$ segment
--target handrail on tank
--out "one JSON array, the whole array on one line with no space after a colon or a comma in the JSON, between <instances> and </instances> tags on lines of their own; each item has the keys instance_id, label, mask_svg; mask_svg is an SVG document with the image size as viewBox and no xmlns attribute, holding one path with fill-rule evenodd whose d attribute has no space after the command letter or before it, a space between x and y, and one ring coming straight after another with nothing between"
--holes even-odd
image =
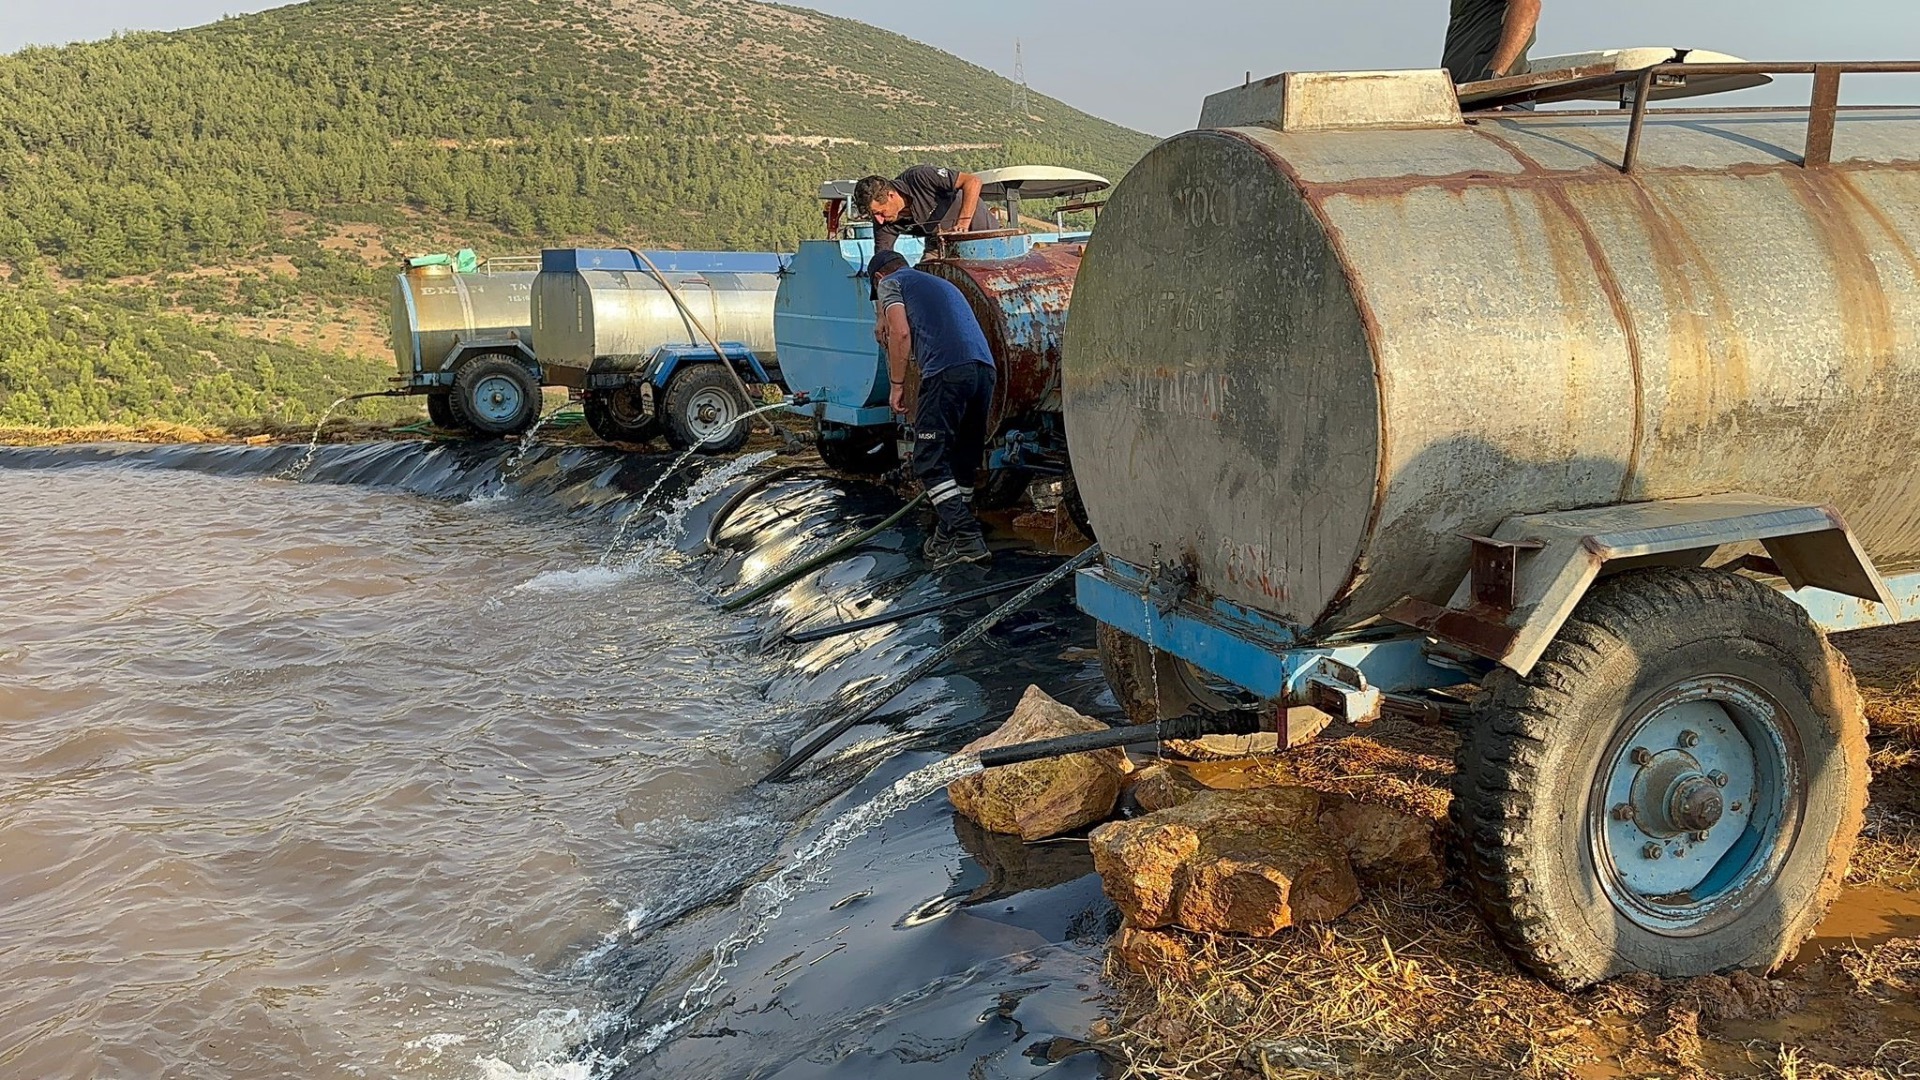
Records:
<instances>
[{"instance_id":1,"label":"handrail on tank","mask_svg":"<svg viewBox=\"0 0 1920 1080\"><path fill-rule=\"evenodd\" d=\"M1655 80L1662 76L1813 75L1803 166L1812 169L1830 164L1835 125L1839 108L1839 88L1842 74L1920 74L1920 61L1846 61L1818 62L1669 63L1545 84L1519 85L1524 80L1537 80L1537 76L1515 76L1513 92L1476 101L1474 113L1526 102L1552 102L1586 97L1596 90L1632 86L1632 111L1621 169L1631 173L1638 159L1641 137Z\"/></svg>"}]
</instances>

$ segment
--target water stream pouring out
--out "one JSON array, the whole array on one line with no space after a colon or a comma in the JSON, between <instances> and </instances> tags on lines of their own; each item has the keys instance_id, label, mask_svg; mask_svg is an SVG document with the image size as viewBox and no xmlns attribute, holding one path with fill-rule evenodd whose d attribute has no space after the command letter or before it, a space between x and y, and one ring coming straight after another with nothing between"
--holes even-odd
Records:
<instances>
[{"instance_id":1,"label":"water stream pouring out","mask_svg":"<svg viewBox=\"0 0 1920 1080\"><path fill-rule=\"evenodd\" d=\"M343 396L336 399L324 410L313 431L305 453L291 468L279 475L278 479L289 480L298 479L311 464L317 454L318 445L326 423L340 406L348 402L376 396L397 396L395 391L374 391Z\"/></svg>"},{"instance_id":2,"label":"water stream pouring out","mask_svg":"<svg viewBox=\"0 0 1920 1080\"><path fill-rule=\"evenodd\" d=\"M771 876L747 889L740 901L743 912L737 931L713 945L710 964L705 974L682 994L671 1015L649 1026L632 1047L640 1054L652 1053L700 1015L726 983L725 972L734 965L741 952L762 940L790 901L808 887L822 882L825 862L884 821L936 791L983 769L979 756L962 753L934 763L903 776L875 798L838 817Z\"/></svg>"},{"instance_id":3,"label":"water stream pouring out","mask_svg":"<svg viewBox=\"0 0 1920 1080\"><path fill-rule=\"evenodd\" d=\"M515 448L501 466L501 478L503 482L511 478L514 470L534 444L540 430L556 416L570 406L572 402L565 402L538 418L518 440Z\"/></svg>"},{"instance_id":4,"label":"water stream pouring out","mask_svg":"<svg viewBox=\"0 0 1920 1080\"><path fill-rule=\"evenodd\" d=\"M741 414L708 436L707 440L688 448L671 463L639 499L635 501L632 508L622 519L599 561L605 567L619 546L626 533L660 488L693 456L709 441L717 440L727 434L734 425L760 414L788 407L790 400L784 399Z\"/></svg>"}]
</instances>

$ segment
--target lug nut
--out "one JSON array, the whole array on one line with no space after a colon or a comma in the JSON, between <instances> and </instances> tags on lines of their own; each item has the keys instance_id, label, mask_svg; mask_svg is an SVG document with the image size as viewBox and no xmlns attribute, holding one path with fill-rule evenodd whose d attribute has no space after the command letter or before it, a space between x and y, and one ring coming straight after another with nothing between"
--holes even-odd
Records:
<instances>
[{"instance_id":1,"label":"lug nut","mask_svg":"<svg viewBox=\"0 0 1920 1080\"><path fill-rule=\"evenodd\" d=\"M1644 858L1652 860L1657 860L1662 857L1664 850L1662 846L1657 843L1649 842L1643 846L1642 853Z\"/></svg>"},{"instance_id":2,"label":"lug nut","mask_svg":"<svg viewBox=\"0 0 1920 1080\"><path fill-rule=\"evenodd\" d=\"M1621 803L1612 808L1611 816L1616 820L1626 822L1635 821L1638 812L1632 803Z\"/></svg>"},{"instance_id":3,"label":"lug nut","mask_svg":"<svg viewBox=\"0 0 1920 1080\"><path fill-rule=\"evenodd\" d=\"M1650 763L1652 759L1652 753L1643 747L1636 747L1631 751L1630 759L1634 765L1644 766Z\"/></svg>"},{"instance_id":4,"label":"lug nut","mask_svg":"<svg viewBox=\"0 0 1920 1080\"><path fill-rule=\"evenodd\" d=\"M1699 737L1696 732L1689 730L1685 730L1679 734L1679 745L1683 748L1691 748L1697 745L1699 741Z\"/></svg>"},{"instance_id":5,"label":"lug nut","mask_svg":"<svg viewBox=\"0 0 1920 1080\"><path fill-rule=\"evenodd\" d=\"M1716 786L1725 787L1729 784L1729 777L1723 772L1717 770L1710 772L1709 777Z\"/></svg>"}]
</instances>

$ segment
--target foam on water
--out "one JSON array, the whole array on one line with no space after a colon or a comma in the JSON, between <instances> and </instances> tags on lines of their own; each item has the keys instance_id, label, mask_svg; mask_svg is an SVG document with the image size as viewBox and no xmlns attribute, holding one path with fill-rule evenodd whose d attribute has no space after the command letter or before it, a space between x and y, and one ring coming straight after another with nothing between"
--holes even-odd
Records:
<instances>
[{"instance_id":1,"label":"foam on water","mask_svg":"<svg viewBox=\"0 0 1920 1080\"><path fill-rule=\"evenodd\" d=\"M637 567L592 565L570 569L544 571L518 586L515 591L561 593L598 591L614 586L634 576L637 571Z\"/></svg>"},{"instance_id":2,"label":"foam on water","mask_svg":"<svg viewBox=\"0 0 1920 1080\"><path fill-rule=\"evenodd\" d=\"M618 1016L610 1012L588 1013L576 1008L543 1010L511 1033L509 1040L519 1045L511 1060L498 1054L483 1054L473 1059L478 1080L588 1080L625 1064L623 1058L593 1050L580 1057L577 1048L597 1041L624 1024Z\"/></svg>"}]
</instances>

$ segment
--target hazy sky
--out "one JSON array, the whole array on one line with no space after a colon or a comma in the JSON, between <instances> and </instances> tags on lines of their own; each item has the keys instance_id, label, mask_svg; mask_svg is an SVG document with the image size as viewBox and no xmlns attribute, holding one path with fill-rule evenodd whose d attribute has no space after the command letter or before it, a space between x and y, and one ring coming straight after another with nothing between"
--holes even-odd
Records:
<instances>
[{"instance_id":1,"label":"hazy sky","mask_svg":"<svg viewBox=\"0 0 1920 1080\"><path fill-rule=\"evenodd\" d=\"M1024 44L1026 78L1031 88L1132 127L1162 135L1192 126L1205 94L1239 83L1249 69L1256 78L1284 70L1437 66L1448 0L1346 0L1340 3L1279 0L969 0L959 3L906 0L805 0L804 6L867 21L949 50L979 65L1012 75L1015 38ZM1920 0L1601 0L1547 0L1535 56L1617 47L1674 46L1709 48L1754 59L1920 59ZM274 0L0 0L0 50L105 36L116 29L170 29L210 21L222 15L277 6ZM1920 75L1894 80L1847 82L1844 101L1920 101ZM1805 101L1804 84L1758 90L1759 101Z\"/></svg>"}]
</instances>

